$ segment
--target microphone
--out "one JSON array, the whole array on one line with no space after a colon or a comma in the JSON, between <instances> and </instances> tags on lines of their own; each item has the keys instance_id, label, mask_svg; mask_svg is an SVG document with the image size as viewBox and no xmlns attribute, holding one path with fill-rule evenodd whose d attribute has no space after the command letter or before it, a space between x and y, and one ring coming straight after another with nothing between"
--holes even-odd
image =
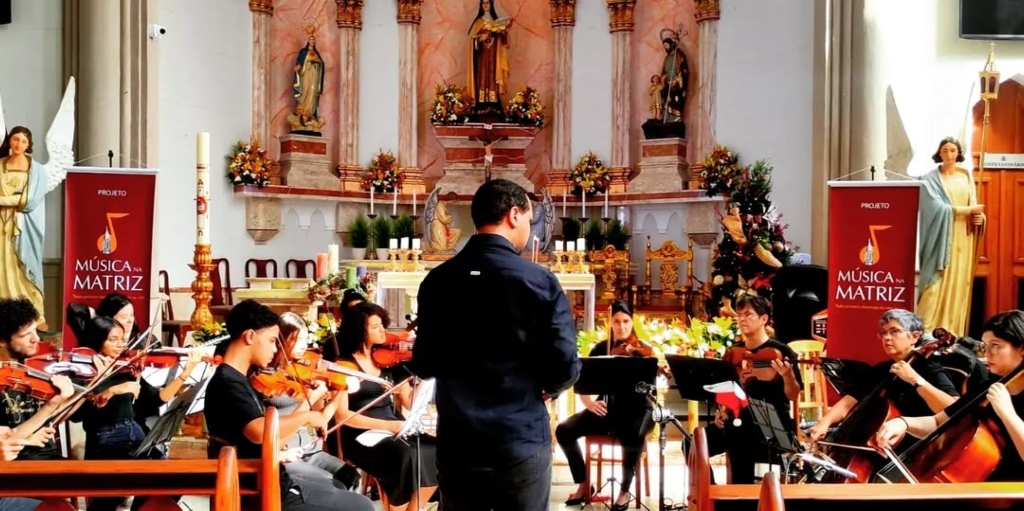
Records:
<instances>
[{"instance_id":1,"label":"microphone","mask_svg":"<svg viewBox=\"0 0 1024 511\"><path fill-rule=\"evenodd\" d=\"M656 386L645 382L638 382L635 387L635 392L639 394L648 395L652 396L656 394Z\"/></svg>"}]
</instances>

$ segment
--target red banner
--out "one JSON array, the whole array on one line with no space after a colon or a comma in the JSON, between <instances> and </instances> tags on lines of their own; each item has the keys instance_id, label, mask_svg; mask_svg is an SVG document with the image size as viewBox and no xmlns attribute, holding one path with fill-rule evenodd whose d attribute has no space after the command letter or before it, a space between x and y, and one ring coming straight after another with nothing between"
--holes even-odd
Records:
<instances>
[{"instance_id":1,"label":"red banner","mask_svg":"<svg viewBox=\"0 0 1024 511\"><path fill-rule=\"evenodd\" d=\"M63 298L65 304L78 303L94 307L109 293L118 293L127 297L134 306L136 322L142 330L148 329L153 256L154 205L156 180L155 171L143 169L77 167L68 169L65 190ZM70 330L65 319L63 329L63 344L66 349L77 345L77 340Z\"/></svg>"},{"instance_id":2,"label":"red banner","mask_svg":"<svg viewBox=\"0 0 1024 511\"><path fill-rule=\"evenodd\" d=\"M858 360L873 363L886 359L877 336L879 318L887 309L900 308L913 311L915 307L915 282L920 184L914 181L884 182L839 182L830 182L828 267L829 281L827 351L828 357Z\"/></svg>"}]
</instances>

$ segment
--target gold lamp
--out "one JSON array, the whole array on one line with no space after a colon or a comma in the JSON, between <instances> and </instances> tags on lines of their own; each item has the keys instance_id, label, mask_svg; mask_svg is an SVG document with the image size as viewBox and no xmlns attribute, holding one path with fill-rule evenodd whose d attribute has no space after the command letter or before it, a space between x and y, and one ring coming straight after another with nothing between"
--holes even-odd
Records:
<instances>
[{"instance_id":1,"label":"gold lamp","mask_svg":"<svg viewBox=\"0 0 1024 511\"><path fill-rule=\"evenodd\" d=\"M981 100L987 101L998 99L998 94L1000 74L995 68L994 61L994 53L995 43L990 43L990 51L984 69L979 73L981 85ZM986 110L986 124L988 113Z\"/></svg>"}]
</instances>

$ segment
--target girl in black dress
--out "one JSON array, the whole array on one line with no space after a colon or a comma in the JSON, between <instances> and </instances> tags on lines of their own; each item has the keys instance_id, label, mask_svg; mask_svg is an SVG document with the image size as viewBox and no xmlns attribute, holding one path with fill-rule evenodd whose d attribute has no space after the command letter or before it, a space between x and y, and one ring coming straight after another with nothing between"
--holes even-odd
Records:
<instances>
[{"instance_id":1,"label":"girl in black dress","mask_svg":"<svg viewBox=\"0 0 1024 511\"><path fill-rule=\"evenodd\" d=\"M361 409L386 391L385 386L364 379L357 392L347 395L341 394L339 399L347 401L335 417L339 420L347 420L342 428L342 450L344 459L375 477L386 495L391 511L403 511L411 504L415 510L417 498L413 495L419 487L418 503L424 507L435 492L437 485L437 473L435 460L436 444L433 437L424 435L402 439L390 437L368 448L356 439L368 429L398 433L406 420L395 410L411 406L412 388L407 385L360 414L350 418L351 413ZM400 381L409 376L400 366L381 368L373 361L371 354L374 347L385 343L389 317L386 310L373 303L358 303L347 310L337 336L341 360L355 363L361 371L394 382Z\"/></svg>"},{"instance_id":2,"label":"girl in black dress","mask_svg":"<svg viewBox=\"0 0 1024 511\"><path fill-rule=\"evenodd\" d=\"M588 487L585 462L578 440L582 437L593 435L609 435L618 439L623 449L623 474L619 494L611 508L614 511L627 509L630 501L629 489L648 435L653 431L652 406L645 396L634 392L604 396L578 395L587 409L568 418L556 428L556 438L567 459L574 482L580 486L564 503L569 506L583 505L596 488ZM594 346L588 356L606 356L610 353L646 356L650 348L644 345L636 338L632 320L633 312L629 304L620 300L611 305L611 342L601 342Z\"/></svg>"}]
</instances>

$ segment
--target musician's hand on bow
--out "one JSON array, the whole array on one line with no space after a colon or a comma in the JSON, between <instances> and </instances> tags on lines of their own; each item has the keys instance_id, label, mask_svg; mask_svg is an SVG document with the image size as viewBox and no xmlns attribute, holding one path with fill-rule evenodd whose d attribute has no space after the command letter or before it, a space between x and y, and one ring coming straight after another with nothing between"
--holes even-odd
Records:
<instances>
[{"instance_id":1,"label":"musician's hand on bow","mask_svg":"<svg viewBox=\"0 0 1024 511\"><path fill-rule=\"evenodd\" d=\"M200 362L202 362L204 355L198 348L192 348L188 350L188 354L182 374L186 376L190 374Z\"/></svg>"},{"instance_id":2,"label":"musician's hand on bow","mask_svg":"<svg viewBox=\"0 0 1024 511\"><path fill-rule=\"evenodd\" d=\"M725 408L720 407L716 410L714 418L714 424L720 429L724 429L726 421L728 418L728 413Z\"/></svg>"},{"instance_id":3,"label":"musician's hand on bow","mask_svg":"<svg viewBox=\"0 0 1024 511\"><path fill-rule=\"evenodd\" d=\"M605 402L600 400L596 400L586 408L590 411L601 418L607 414L607 406Z\"/></svg>"},{"instance_id":4,"label":"musician's hand on bow","mask_svg":"<svg viewBox=\"0 0 1024 511\"><path fill-rule=\"evenodd\" d=\"M784 359L777 359L771 361L771 367L777 372L779 376L785 376L793 372L793 366L788 360Z\"/></svg>"},{"instance_id":5,"label":"musician's hand on bow","mask_svg":"<svg viewBox=\"0 0 1024 511\"><path fill-rule=\"evenodd\" d=\"M74 392L73 386L71 381L66 375L55 375L51 377L51 382L60 392L48 401L55 406L62 403L71 397Z\"/></svg>"},{"instance_id":6,"label":"musician's hand on bow","mask_svg":"<svg viewBox=\"0 0 1024 511\"><path fill-rule=\"evenodd\" d=\"M890 372L911 385L923 384L922 377L912 368L910 364L904 361L900 361L895 363L894 363L890 370Z\"/></svg>"},{"instance_id":7,"label":"musician's hand on bow","mask_svg":"<svg viewBox=\"0 0 1024 511\"><path fill-rule=\"evenodd\" d=\"M324 416L321 412L311 411L307 411L307 425L314 429L318 437L325 437L328 428L329 418Z\"/></svg>"},{"instance_id":8,"label":"musician's hand on bow","mask_svg":"<svg viewBox=\"0 0 1024 511\"><path fill-rule=\"evenodd\" d=\"M109 367L114 361L112 358L97 354L92 356L92 361L97 370L97 374L105 374Z\"/></svg>"},{"instance_id":9,"label":"musician's hand on bow","mask_svg":"<svg viewBox=\"0 0 1024 511\"><path fill-rule=\"evenodd\" d=\"M1011 400L1011 397L1003 383L993 383L989 388L987 392L987 398L996 414L1004 420L1009 417L1015 417L1016 413Z\"/></svg>"},{"instance_id":10,"label":"musician's hand on bow","mask_svg":"<svg viewBox=\"0 0 1024 511\"><path fill-rule=\"evenodd\" d=\"M43 447L51 440L55 438L56 430L51 427L43 427L34 433L29 435L25 438L27 446Z\"/></svg>"},{"instance_id":11,"label":"musician's hand on bow","mask_svg":"<svg viewBox=\"0 0 1024 511\"><path fill-rule=\"evenodd\" d=\"M808 435L813 441L817 441L825 437L831 424L824 420L819 420L813 427L808 430Z\"/></svg>"},{"instance_id":12,"label":"musician's hand on bow","mask_svg":"<svg viewBox=\"0 0 1024 511\"><path fill-rule=\"evenodd\" d=\"M873 439L874 446L881 450L887 447L893 447L906 435L908 424L904 419L898 418L885 422L879 429Z\"/></svg>"},{"instance_id":13,"label":"musician's hand on bow","mask_svg":"<svg viewBox=\"0 0 1024 511\"><path fill-rule=\"evenodd\" d=\"M25 446L29 444L28 440L20 438L8 427L0 427L0 458L4 461L12 461L16 459L18 455Z\"/></svg>"}]
</instances>

